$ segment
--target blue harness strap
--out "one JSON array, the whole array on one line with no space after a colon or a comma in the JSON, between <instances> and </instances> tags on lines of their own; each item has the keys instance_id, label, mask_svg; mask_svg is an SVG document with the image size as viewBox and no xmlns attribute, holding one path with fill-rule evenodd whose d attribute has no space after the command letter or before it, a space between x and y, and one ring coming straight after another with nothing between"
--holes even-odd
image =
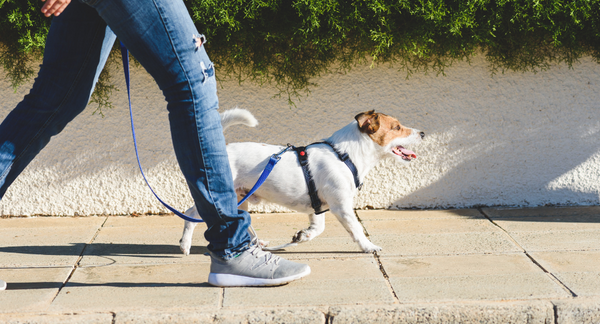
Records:
<instances>
[{"instance_id":1,"label":"blue harness strap","mask_svg":"<svg viewBox=\"0 0 600 324\"><path fill-rule=\"evenodd\" d=\"M155 192L150 185L143 171L140 161L133 119L132 106L131 102L130 87L129 58L128 51L124 44L120 43L123 65L126 84L129 104L129 109L133 141L138 165L143 178L152 193L159 201L162 204L169 210L184 220L192 222L204 222L202 219L192 218L180 212L163 201ZM290 149L291 145L288 144L288 146L280 152L271 156L258 181L251 190L238 204L238 207L240 205L254 193L265 181L277 162L280 160L280 155Z\"/></svg>"},{"instance_id":2,"label":"blue harness strap","mask_svg":"<svg viewBox=\"0 0 600 324\"><path fill-rule=\"evenodd\" d=\"M278 153L271 156L268 163L255 184L249 192L238 202L238 206L242 204L246 200L264 183L276 164L280 159L282 154L293 148L289 143L285 148Z\"/></svg>"}]
</instances>

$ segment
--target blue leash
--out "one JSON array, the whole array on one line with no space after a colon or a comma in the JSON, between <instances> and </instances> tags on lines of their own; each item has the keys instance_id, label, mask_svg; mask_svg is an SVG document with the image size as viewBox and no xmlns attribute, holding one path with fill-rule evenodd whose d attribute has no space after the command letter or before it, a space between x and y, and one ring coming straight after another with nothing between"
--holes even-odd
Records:
<instances>
[{"instance_id":1,"label":"blue leash","mask_svg":"<svg viewBox=\"0 0 600 324\"><path fill-rule=\"evenodd\" d=\"M192 218L180 212L163 201L159 197L151 187L143 171L140 161L137 144L133 119L132 106L131 102L130 87L129 58L128 51L122 42L120 44L124 71L128 95L130 117L131 123L132 134L134 145L138 166L145 182L156 198L169 210L184 220L197 223L200 222L205 222L201 219ZM264 183L276 164L280 159L280 155L293 147L288 144L288 146L278 153L271 156L265 168L259 178L257 182L253 187L238 204L239 206L247 199Z\"/></svg>"}]
</instances>

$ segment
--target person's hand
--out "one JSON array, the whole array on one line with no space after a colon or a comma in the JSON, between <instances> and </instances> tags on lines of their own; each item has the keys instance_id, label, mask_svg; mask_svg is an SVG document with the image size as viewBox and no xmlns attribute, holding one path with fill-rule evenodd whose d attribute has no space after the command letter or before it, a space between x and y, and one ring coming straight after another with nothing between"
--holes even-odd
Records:
<instances>
[{"instance_id":1,"label":"person's hand","mask_svg":"<svg viewBox=\"0 0 600 324\"><path fill-rule=\"evenodd\" d=\"M41 0L46 2L45 3L41 9L42 13L47 17L49 17L52 15L59 16L64 10L71 1L72 0Z\"/></svg>"}]
</instances>

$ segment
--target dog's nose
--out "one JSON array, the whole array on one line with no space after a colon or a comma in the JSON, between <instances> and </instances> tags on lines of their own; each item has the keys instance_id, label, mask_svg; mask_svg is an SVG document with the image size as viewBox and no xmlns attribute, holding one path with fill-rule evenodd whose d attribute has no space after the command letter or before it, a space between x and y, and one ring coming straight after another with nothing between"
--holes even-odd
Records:
<instances>
[{"instance_id":1,"label":"dog's nose","mask_svg":"<svg viewBox=\"0 0 600 324\"><path fill-rule=\"evenodd\" d=\"M422 139L425 137L425 133L424 132L420 132L419 134Z\"/></svg>"}]
</instances>

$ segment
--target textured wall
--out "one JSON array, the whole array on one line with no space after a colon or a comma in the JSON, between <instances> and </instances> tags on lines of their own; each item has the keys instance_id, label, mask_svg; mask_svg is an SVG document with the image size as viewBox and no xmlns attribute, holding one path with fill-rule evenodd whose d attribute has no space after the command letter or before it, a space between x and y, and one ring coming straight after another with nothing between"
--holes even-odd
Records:
<instances>
[{"instance_id":1,"label":"textured wall","mask_svg":"<svg viewBox=\"0 0 600 324\"><path fill-rule=\"evenodd\" d=\"M291 143L299 145L322 139L353 120L355 113L371 109L397 117L404 125L417 128L428 134L421 146L412 148L419 157L406 168L392 161L385 161L372 171L356 201L356 207L395 208L439 208L483 205L536 206L548 204L600 204L600 65L586 58L571 69L561 65L538 73L506 73L492 76L483 57L476 57L471 64L458 63L446 70L446 76L416 74L406 80L406 74L389 67L359 67L346 74L331 74L316 80L319 86L297 103L297 108L289 107L284 99L274 99L275 90L246 83L239 85L234 81L222 82L219 91L222 110L237 106L251 110L261 123L256 129L232 128L226 134L228 141L260 141L279 144ZM115 109L105 111L105 118L92 114L95 108L91 106L48 145L13 185L0 203L0 214L5 215L72 215L144 213L165 211L145 186L137 168L130 133L125 91L120 73L115 73L120 90L114 97ZM177 166L171 144L164 101L155 84L144 71L136 70L132 79L134 111L142 162L151 183L160 196L177 208L185 209L192 203ZM23 85L16 94L4 80L0 85L0 117L5 117L29 89ZM280 210L270 204L252 207L258 211Z\"/></svg>"}]
</instances>

